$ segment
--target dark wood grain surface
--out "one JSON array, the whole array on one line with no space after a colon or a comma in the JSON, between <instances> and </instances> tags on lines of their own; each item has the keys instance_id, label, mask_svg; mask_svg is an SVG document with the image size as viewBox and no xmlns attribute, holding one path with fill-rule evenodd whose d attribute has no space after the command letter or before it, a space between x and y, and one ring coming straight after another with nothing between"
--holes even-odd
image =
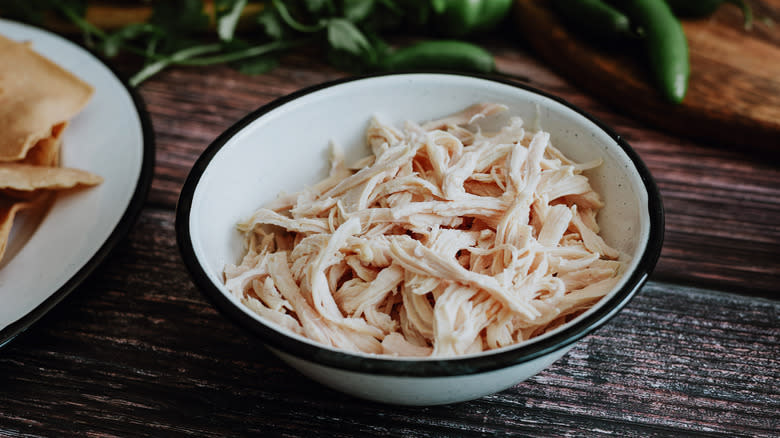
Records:
<instances>
[{"instance_id":1,"label":"dark wood grain surface","mask_svg":"<svg viewBox=\"0 0 780 438\"><path fill-rule=\"evenodd\" d=\"M369 436L720 436L771 437L780 434L780 304L776 295L780 274L780 171L777 163L743 150L691 141L650 127L585 94L538 60L520 39L509 37L485 41L502 71L533 86L565 98L603 120L628 139L652 171L662 192L667 214L666 240L661 259L651 281L623 312L542 373L506 391L471 402L427 408L398 407L365 402L328 390L302 377L266 351L257 340L228 321L211 306L191 282L176 248L173 220L179 190L194 160L219 133L256 107L302 87L345 76L305 50L286 57L280 68L265 76L247 77L224 67L168 70L139 87L155 127L158 151L153 187L141 217L127 238L82 286L29 330L0 351L0 436ZM130 71L131 63L118 62L119 69Z\"/></svg>"}]
</instances>

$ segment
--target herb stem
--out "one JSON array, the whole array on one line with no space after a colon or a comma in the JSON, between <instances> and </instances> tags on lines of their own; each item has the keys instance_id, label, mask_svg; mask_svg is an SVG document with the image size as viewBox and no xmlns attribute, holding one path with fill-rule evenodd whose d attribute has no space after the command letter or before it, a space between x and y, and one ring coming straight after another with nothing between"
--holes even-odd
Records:
<instances>
[{"instance_id":1,"label":"herb stem","mask_svg":"<svg viewBox=\"0 0 780 438\"><path fill-rule=\"evenodd\" d=\"M172 64L179 63L188 59L207 53L219 51L223 45L215 43L190 47L181 50L147 65L129 79L130 85L134 87L155 74Z\"/></svg>"},{"instance_id":2,"label":"herb stem","mask_svg":"<svg viewBox=\"0 0 780 438\"><path fill-rule=\"evenodd\" d=\"M147 65L130 78L130 85L135 87L142 82L170 65L193 66L202 66L225 63L267 54L273 51L289 49L300 46L308 42L308 38L290 41L278 41L211 56L198 56L219 51L224 47L219 43L191 47L176 52L169 56L161 58Z\"/></svg>"},{"instance_id":3,"label":"herb stem","mask_svg":"<svg viewBox=\"0 0 780 438\"><path fill-rule=\"evenodd\" d=\"M300 32L311 33L319 31L325 28L326 24L322 21L315 25L308 25L301 23L291 16L288 10L282 1L278 0L273 0L273 3L279 13L280 17L292 28Z\"/></svg>"},{"instance_id":4,"label":"herb stem","mask_svg":"<svg viewBox=\"0 0 780 438\"><path fill-rule=\"evenodd\" d=\"M295 40L293 41L276 41L269 43L255 46L235 51L208 57L192 58L172 62L177 65L192 66L202 66L230 62L257 56L265 54L274 51L288 49L302 45L309 40Z\"/></svg>"},{"instance_id":5,"label":"herb stem","mask_svg":"<svg viewBox=\"0 0 780 438\"><path fill-rule=\"evenodd\" d=\"M57 8L64 14L80 29L86 33L94 35L104 40L107 36L106 33L86 20L81 16L70 8L64 5L61 5Z\"/></svg>"}]
</instances>

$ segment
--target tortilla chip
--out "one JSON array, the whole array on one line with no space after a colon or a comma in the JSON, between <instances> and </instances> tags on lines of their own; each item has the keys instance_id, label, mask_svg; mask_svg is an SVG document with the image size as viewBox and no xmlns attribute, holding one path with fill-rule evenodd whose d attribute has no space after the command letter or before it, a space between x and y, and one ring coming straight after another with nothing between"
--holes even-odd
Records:
<instances>
[{"instance_id":1,"label":"tortilla chip","mask_svg":"<svg viewBox=\"0 0 780 438\"><path fill-rule=\"evenodd\" d=\"M0 36L0 87L0 161L16 161L24 158L26 154L39 140L49 137L58 137L57 126L75 116L87 103L93 93L92 87L58 65L38 54L27 45Z\"/></svg>"},{"instance_id":2,"label":"tortilla chip","mask_svg":"<svg viewBox=\"0 0 780 438\"><path fill-rule=\"evenodd\" d=\"M103 178L90 172L78 169L40 166L16 163L0 163L0 189L9 189L15 191L31 191L41 189L65 189L74 187L78 185L85 185L89 186L96 185L102 182Z\"/></svg>"},{"instance_id":3,"label":"tortilla chip","mask_svg":"<svg viewBox=\"0 0 780 438\"><path fill-rule=\"evenodd\" d=\"M6 249L14 218L18 211L30 207L35 204L32 202L18 202L6 204L0 202L0 259L2 259Z\"/></svg>"},{"instance_id":4,"label":"tortilla chip","mask_svg":"<svg viewBox=\"0 0 780 438\"><path fill-rule=\"evenodd\" d=\"M40 166L57 167L59 163L59 152L61 141L54 137L48 137L38 141L35 146L28 151L25 158L18 163L22 163Z\"/></svg>"}]
</instances>

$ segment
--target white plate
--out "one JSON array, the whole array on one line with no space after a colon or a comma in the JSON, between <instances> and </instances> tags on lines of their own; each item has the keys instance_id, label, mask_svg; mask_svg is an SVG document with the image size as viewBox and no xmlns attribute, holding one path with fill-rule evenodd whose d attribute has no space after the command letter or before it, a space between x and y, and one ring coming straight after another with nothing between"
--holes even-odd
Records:
<instances>
[{"instance_id":1,"label":"white plate","mask_svg":"<svg viewBox=\"0 0 780 438\"><path fill-rule=\"evenodd\" d=\"M62 166L88 170L102 176L105 182L93 188L58 194L48 210L22 216L14 225L7 253L0 264L0 346L4 345L42 316L84 280L127 233L140 212L150 186L154 160L154 145L151 125L139 97L100 60L85 49L61 37L34 27L0 19L0 35L11 39L31 41L33 49L76 75L94 87L95 93L86 107L71 122L64 132L61 159Z\"/></svg>"}]
</instances>

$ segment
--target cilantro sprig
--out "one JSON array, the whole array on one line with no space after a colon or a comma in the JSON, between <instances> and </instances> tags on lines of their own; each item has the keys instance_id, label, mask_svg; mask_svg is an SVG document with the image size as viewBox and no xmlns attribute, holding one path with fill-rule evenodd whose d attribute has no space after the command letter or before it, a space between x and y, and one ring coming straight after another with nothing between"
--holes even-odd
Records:
<instances>
[{"instance_id":1,"label":"cilantro sprig","mask_svg":"<svg viewBox=\"0 0 780 438\"><path fill-rule=\"evenodd\" d=\"M89 5L86 0L6 0L0 8L4 16L42 25L47 14L55 14L81 30L86 45L109 58L127 52L143 58L143 66L129 80L135 86L170 66L201 66L227 63L245 74L263 74L276 67L280 55L291 49L304 45L320 45L332 65L353 71L365 71L380 68L382 59L391 51L380 35L404 28L423 29L433 14L430 0L270 0L260 2L247 0L214 0L207 6L203 0L165 0L152 2L152 14L146 22L134 23L112 31L103 30L86 20L85 14ZM242 32L238 32L240 23L246 24Z\"/></svg>"}]
</instances>

